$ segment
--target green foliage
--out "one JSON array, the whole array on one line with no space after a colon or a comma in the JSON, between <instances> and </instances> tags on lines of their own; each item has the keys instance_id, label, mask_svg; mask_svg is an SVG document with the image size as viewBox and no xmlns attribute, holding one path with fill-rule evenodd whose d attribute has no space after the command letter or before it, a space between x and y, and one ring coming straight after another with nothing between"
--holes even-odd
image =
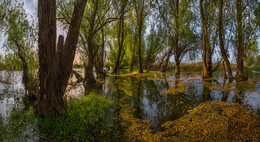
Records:
<instances>
[{"instance_id":1,"label":"green foliage","mask_svg":"<svg viewBox=\"0 0 260 142\"><path fill-rule=\"evenodd\" d=\"M106 122L106 119L108 115L109 108L111 107L111 103L106 100L105 96L99 96L92 94L80 100L70 100L68 103L68 110L64 115L60 116L50 115L43 118L38 118L37 123L41 131L41 138L50 141L98 141L107 140L106 138L110 137L113 131L113 127Z\"/></svg>"},{"instance_id":2,"label":"green foliage","mask_svg":"<svg viewBox=\"0 0 260 142\"><path fill-rule=\"evenodd\" d=\"M17 70L21 71L23 68L23 66L21 60L19 60L18 56L16 56L13 54L9 54L5 55L3 63L5 71L6 70Z\"/></svg>"},{"instance_id":3,"label":"green foliage","mask_svg":"<svg viewBox=\"0 0 260 142\"><path fill-rule=\"evenodd\" d=\"M247 42L246 51L246 64L247 66L251 66L257 63L257 57L259 54L258 42L257 41L253 41L251 40L248 44Z\"/></svg>"},{"instance_id":4,"label":"green foliage","mask_svg":"<svg viewBox=\"0 0 260 142\"><path fill-rule=\"evenodd\" d=\"M260 71L260 67L248 67L250 70L257 71L259 72Z\"/></svg>"},{"instance_id":5,"label":"green foliage","mask_svg":"<svg viewBox=\"0 0 260 142\"><path fill-rule=\"evenodd\" d=\"M26 141L26 139L32 139L36 137L37 133L37 129L35 125L35 120L33 107L30 107L29 110L14 108L10 113L11 115L6 119L6 123L3 122L3 118L0 118L0 127L1 125L0 134L0 141Z\"/></svg>"},{"instance_id":6,"label":"green foliage","mask_svg":"<svg viewBox=\"0 0 260 142\"><path fill-rule=\"evenodd\" d=\"M149 35L146 38L147 46L145 50L145 57L144 64L148 65L151 61L152 62L156 61L157 55L165 48L165 44L164 43L166 38L165 33L166 35L166 31L164 31L162 27L160 27L156 30L154 29L155 27L153 26L151 30Z\"/></svg>"}]
</instances>

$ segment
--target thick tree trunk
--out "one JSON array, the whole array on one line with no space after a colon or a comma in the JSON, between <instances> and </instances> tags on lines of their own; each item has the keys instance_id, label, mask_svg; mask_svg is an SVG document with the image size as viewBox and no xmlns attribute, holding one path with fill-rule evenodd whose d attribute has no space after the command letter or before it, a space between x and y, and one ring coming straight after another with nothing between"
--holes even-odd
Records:
<instances>
[{"instance_id":1,"label":"thick tree trunk","mask_svg":"<svg viewBox=\"0 0 260 142\"><path fill-rule=\"evenodd\" d=\"M103 77L105 76L104 65L104 52L105 54L104 48L105 48L104 46L105 42L103 28L102 30L102 44L100 48L99 49L98 54L95 59L95 66L97 77Z\"/></svg>"},{"instance_id":2,"label":"thick tree trunk","mask_svg":"<svg viewBox=\"0 0 260 142\"><path fill-rule=\"evenodd\" d=\"M236 2L237 14L237 30L238 36L237 41L238 39L237 50L237 70L236 79L238 82L241 81L245 81L246 79L245 75L244 74L243 68L244 68L243 66L244 62L244 54L245 50L243 44L243 39L242 22L242 11L241 0L237 0Z\"/></svg>"},{"instance_id":3,"label":"thick tree trunk","mask_svg":"<svg viewBox=\"0 0 260 142\"><path fill-rule=\"evenodd\" d=\"M93 53L89 52L88 58L88 62L86 67L85 68L85 72L84 83L88 85L95 84L96 82L96 80L94 76L93 69L94 61L94 57Z\"/></svg>"},{"instance_id":4,"label":"thick tree trunk","mask_svg":"<svg viewBox=\"0 0 260 142\"><path fill-rule=\"evenodd\" d=\"M40 97L37 103L37 113L44 116L50 113L62 114L64 112L65 108L63 101L63 96L65 92L68 82L70 76L72 71L73 62L75 54L78 37L80 26L84 12L87 0L77 0L75 4L70 26L68 32L64 47L62 50L61 58L58 59L57 51L61 51L58 49L56 52L56 1L50 0L39 0L38 3L39 37L38 43L39 49L39 60L40 66L39 70L40 88Z\"/></svg>"},{"instance_id":5,"label":"thick tree trunk","mask_svg":"<svg viewBox=\"0 0 260 142\"><path fill-rule=\"evenodd\" d=\"M42 115L47 115L45 114L55 112L59 113L63 113L64 111L64 106L63 101L61 95L56 92L56 85L60 83L56 81L58 80L57 79L59 68L57 67L56 48L56 1L50 0L39 0L38 2L39 30L39 58L40 66L39 70L40 88L40 99L38 103L38 113Z\"/></svg>"},{"instance_id":6,"label":"thick tree trunk","mask_svg":"<svg viewBox=\"0 0 260 142\"><path fill-rule=\"evenodd\" d=\"M233 78L233 77L231 69L230 63L227 56L226 51L224 47L223 35L222 30L222 16L223 4L223 0L219 0L219 10L218 25L218 29L219 41L219 45L223 59L225 63L224 64L223 62L224 68L226 63L226 65L228 73L228 77L231 81Z\"/></svg>"}]
</instances>

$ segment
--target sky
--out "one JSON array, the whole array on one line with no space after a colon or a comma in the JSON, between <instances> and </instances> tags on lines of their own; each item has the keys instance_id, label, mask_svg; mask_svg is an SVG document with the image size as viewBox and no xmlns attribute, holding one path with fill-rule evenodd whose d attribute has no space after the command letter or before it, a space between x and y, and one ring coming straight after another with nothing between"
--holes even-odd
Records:
<instances>
[{"instance_id":1,"label":"sky","mask_svg":"<svg viewBox=\"0 0 260 142\"><path fill-rule=\"evenodd\" d=\"M29 15L28 17L31 19L29 19L30 21L37 20L37 6L38 0L19 0L17 1L22 2L24 3L24 7L26 11L26 13L27 13L32 16L32 19ZM62 35L66 36L64 32L60 29L57 30L57 35L63 34ZM260 36L257 41L258 41L258 47L260 47ZM4 53L3 49L0 49L0 54L4 54L5 52ZM0 42L0 46L2 46L3 42L1 40ZM170 60L171 61L175 60L174 59L173 56ZM258 0L259 3L260 0ZM185 63L185 58L184 61Z\"/></svg>"}]
</instances>

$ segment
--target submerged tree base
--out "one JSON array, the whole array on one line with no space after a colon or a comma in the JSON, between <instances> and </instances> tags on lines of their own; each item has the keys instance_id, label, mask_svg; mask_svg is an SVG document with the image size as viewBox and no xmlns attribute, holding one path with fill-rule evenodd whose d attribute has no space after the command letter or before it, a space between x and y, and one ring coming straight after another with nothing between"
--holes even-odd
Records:
<instances>
[{"instance_id":1,"label":"submerged tree base","mask_svg":"<svg viewBox=\"0 0 260 142\"><path fill-rule=\"evenodd\" d=\"M258 141L259 131L259 116L251 111L247 111L244 106L239 104L233 103L228 103L220 101L212 101L200 105L192 110L186 115L174 121L169 121L162 125L165 131L156 133L149 129L150 125L148 121L140 120L133 117L132 112L135 111L131 108L124 106L123 107L120 115L122 119L122 124L126 129L125 135L129 141Z\"/></svg>"}]
</instances>

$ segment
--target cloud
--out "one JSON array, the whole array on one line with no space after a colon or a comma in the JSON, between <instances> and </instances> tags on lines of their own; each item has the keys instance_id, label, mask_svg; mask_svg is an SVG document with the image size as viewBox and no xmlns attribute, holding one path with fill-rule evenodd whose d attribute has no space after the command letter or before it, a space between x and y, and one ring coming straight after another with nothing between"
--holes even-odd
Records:
<instances>
[{"instance_id":1,"label":"cloud","mask_svg":"<svg viewBox=\"0 0 260 142\"><path fill-rule=\"evenodd\" d=\"M37 7L38 1L36 0L19 0L19 2L24 3L24 8L29 15L33 16L33 19L37 17Z\"/></svg>"}]
</instances>

